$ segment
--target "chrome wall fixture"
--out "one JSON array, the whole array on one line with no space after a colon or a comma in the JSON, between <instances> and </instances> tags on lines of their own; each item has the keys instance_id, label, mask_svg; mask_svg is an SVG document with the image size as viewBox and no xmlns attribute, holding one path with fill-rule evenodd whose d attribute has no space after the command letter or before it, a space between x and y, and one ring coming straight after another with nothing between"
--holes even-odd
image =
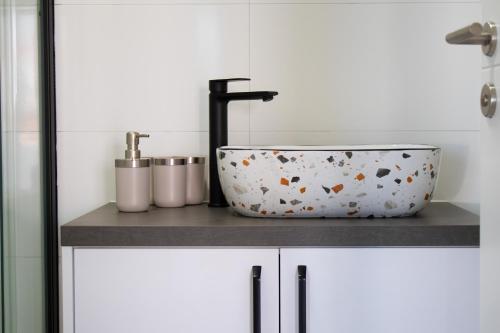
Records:
<instances>
[{"instance_id":1,"label":"chrome wall fixture","mask_svg":"<svg viewBox=\"0 0 500 333\"><path fill-rule=\"evenodd\" d=\"M497 42L497 31L496 24L492 22L487 22L483 25L476 22L472 24L456 31L450 33L446 35L446 41L451 44L470 45L481 45L483 53L487 56L491 56L495 53Z\"/></svg>"},{"instance_id":2,"label":"chrome wall fixture","mask_svg":"<svg viewBox=\"0 0 500 333\"><path fill-rule=\"evenodd\" d=\"M488 118L492 118L496 111L497 97L495 86L491 83L486 83L488 84L484 84L481 93L480 102L481 106L481 110L484 116Z\"/></svg>"}]
</instances>

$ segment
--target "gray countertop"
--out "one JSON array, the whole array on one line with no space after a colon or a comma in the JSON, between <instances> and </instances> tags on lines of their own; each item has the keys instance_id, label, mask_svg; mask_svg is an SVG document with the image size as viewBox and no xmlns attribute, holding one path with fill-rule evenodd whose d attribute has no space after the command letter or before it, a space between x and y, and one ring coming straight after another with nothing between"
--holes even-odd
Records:
<instances>
[{"instance_id":1,"label":"gray countertop","mask_svg":"<svg viewBox=\"0 0 500 333\"><path fill-rule=\"evenodd\" d=\"M237 215L228 208L208 208L207 205L191 206L183 208L161 208L151 207L150 212L138 213L119 213L114 203L109 203L61 227L61 242L63 246L228 246L271 246L275 247L302 246L312 247L321 246L479 246L479 217L469 212L448 203L432 203L415 217L383 219L286 219L250 218Z\"/></svg>"}]
</instances>

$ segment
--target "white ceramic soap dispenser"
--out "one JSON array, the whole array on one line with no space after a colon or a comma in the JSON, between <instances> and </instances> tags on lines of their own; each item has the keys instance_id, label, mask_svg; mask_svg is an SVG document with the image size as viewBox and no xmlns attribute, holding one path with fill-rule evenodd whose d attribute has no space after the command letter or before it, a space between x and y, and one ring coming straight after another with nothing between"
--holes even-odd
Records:
<instances>
[{"instance_id":1,"label":"white ceramic soap dispenser","mask_svg":"<svg viewBox=\"0 0 500 333\"><path fill-rule=\"evenodd\" d=\"M150 203L150 158L141 158L141 153L138 147L140 138L150 136L147 134L141 134L137 132L127 132L126 137L127 148L124 159L115 159L115 165L116 187L116 203L119 210L125 212L138 212L148 210Z\"/></svg>"}]
</instances>

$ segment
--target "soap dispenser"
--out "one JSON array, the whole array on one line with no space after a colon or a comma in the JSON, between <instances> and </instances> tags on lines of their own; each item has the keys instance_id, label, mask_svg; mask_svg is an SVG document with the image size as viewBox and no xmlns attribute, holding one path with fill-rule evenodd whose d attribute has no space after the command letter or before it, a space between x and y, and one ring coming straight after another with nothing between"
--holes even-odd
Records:
<instances>
[{"instance_id":1,"label":"soap dispenser","mask_svg":"<svg viewBox=\"0 0 500 333\"><path fill-rule=\"evenodd\" d=\"M137 132L127 132L126 137L127 148L125 152L125 159L115 159L116 195L116 200L117 208L123 212L139 212L148 210L150 203L150 158L141 158L141 153L138 147L140 138L150 137L148 134L141 134Z\"/></svg>"}]
</instances>

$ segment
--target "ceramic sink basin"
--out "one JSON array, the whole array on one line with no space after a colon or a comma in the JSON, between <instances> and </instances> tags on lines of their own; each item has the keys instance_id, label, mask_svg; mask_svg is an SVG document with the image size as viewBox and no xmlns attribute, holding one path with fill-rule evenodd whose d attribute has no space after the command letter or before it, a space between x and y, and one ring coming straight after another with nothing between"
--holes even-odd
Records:
<instances>
[{"instance_id":1,"label":"ceramic sink basin","mask_svg":"<svg viewBox=\"0 0 500 333\"><path fill-rule=\"evenodd\" d=\"M228 146L218 148L218 170L223 192L230 206L242 215L256 217L387 217L410 216L424 208L431 200L439 173L440 149L434 146L422 145L355 145L349 146Z\"/></svg>"}]
</instances>

